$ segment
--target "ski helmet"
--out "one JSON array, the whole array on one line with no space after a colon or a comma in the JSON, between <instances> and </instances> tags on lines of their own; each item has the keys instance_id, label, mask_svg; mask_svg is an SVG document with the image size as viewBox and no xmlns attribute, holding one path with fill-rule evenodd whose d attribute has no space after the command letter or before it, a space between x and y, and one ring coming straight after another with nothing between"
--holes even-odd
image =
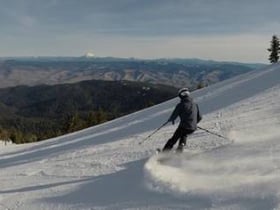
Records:
<instances>
[{"instance_id":1,"label":"ski helmet","mask_svg":"<svg viewBox=\"0 0 280 210\"><path fill-rule=\"evenodd\" d=\"M185 98L189 96L190 94L189 89L187 88L181 88L178 92L178 96L181 98Z\"/></svg>"}]
</instances>

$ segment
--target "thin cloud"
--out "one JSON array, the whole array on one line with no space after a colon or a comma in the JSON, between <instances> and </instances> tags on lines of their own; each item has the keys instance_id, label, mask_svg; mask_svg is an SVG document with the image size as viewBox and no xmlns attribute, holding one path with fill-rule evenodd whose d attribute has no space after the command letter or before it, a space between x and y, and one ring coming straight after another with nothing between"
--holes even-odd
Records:
<instances>
[{"instance_id":1,"label":"thin cloud","mask_svg":"<svg viewBox=\"0 0 280 210\"><path fill-rule=\"evenodd\" d=\"M178 0L85 0L81 1L73 0L52 0L48 1L40 0L12 0L6 1L0 0L0 19L1 27L0 40L2 40L0 55L5 55L7 51L21 54L45 54L50 53L64 54L73 53L78 48L83 55L82 47L92 48L104 55L123 56L126 52L128 57L146 55L161 46L154 40L176 40L180 43L187 43L192 46L192 50L189 54L174 43L174 47L170 46L168 53L169 57L179 56L177 52L181 52L180 57L188 56L192 52L196 52L195 56L206 56L202 49L190 43L192 36L207 43L213 48L210 37L230 37L235 36L239 38L246 36L241 42L246 44L250 35L263 37L257 45L266 46L265 39L269 40L271 35L279 33L280 20L278 16L280 8L279 0ZM110 49L106 44L111 42L111 46L119 46L128 47L127 51L123 48L121 54L119 49ZM154 57L158 57L157 53L164 55L161 50L154 51ZM138 45L140 39L148 40L142 45ZM135 43L140 49L130 49ZM24 53L19 52L18 46L24 49ZM120 36L122 42L114 43L114 39L118 42ZM238 58L238 52L235 53L234 59ZM217 58L225 58L218 54ZM228 54L228 61L232 54ZM237 49L232 46L232 51ZM262 55L261 61L266 56ZM72 38L65 38L66 35ZM72 44L76 47L71 48ZM48 43L57 43L51 45Z\"/></svg>"},{"instance_id":2,"label":"thin cloud","mask_svg":"<svg viewBox=\"0 0 280 210\"><path fill-rule=\"evenodd\" d=\"M71 31L73 25L77 29L117 34L142 35L183 35L201 33L209 33L213 34L227 33L225 34L252 31L258 31L263 24L268 24L272 21L276 22L280 22L278 16L280 3L275 0L266 1L254 0L241 1L241 0L232 1L226 0L195 0L176 0L172 1L168 0L140 0L122 0L118 1L112 0L87 0L81 1L67 0L55 0L48 2L41 0L23 0L21 6L11 7L16 4L9 3L11 9L19 10L19 14L23 17L31 16L41 22L47 28L65 27L65 31ZM28 24L33 24L27 19L22 21Z\"/></svg>"}]
</instances>

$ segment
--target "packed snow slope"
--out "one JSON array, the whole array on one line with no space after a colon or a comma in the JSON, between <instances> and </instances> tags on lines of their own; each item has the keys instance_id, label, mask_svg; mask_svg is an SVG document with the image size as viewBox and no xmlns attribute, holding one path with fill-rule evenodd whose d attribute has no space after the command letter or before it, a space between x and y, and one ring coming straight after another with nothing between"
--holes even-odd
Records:
<instances>
[{"instance_id":1,"label":"packed snow slope","mask_svg":"<svg viewBox=\"0 0 280 210\"><path fill-rule=\"evenodd\" d=\"M160 154L156 155L154 151L158 147L162 147L166 141L176 129L176 125L169 125L164 127L143 144L139 145L142 140L167 120L178 100L178 98L153 107L89 129L34 144L0 146L0 209L13 210L39 210L54 209L58 210L91 209L267 209L280 209L280 65L273 65L264 69L234 78L192 93L195 100L200 106L204 117L199 126L228 137L228 141L200 130L189 137L186 151L180 155L172 154L166 155Z\"/></svg>"}]
</instances>

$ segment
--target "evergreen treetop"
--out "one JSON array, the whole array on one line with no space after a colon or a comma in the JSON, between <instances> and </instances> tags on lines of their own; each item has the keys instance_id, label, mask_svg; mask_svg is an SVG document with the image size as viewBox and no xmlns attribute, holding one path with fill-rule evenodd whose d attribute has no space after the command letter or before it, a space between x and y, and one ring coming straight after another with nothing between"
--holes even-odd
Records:
<instances>
[{"instance_id":1,"label":"evergreen treetop","mask_svg":"<svg viewBox=\"0 0 280 210\"><path fill-rule=\"evenodd\" d=\"M269 59L271 63L277 63L279 59L280 46L279 39L276 35L273 35L272 37L270 48L266 49L270 52Z\"/></svg>"}]
</instances>

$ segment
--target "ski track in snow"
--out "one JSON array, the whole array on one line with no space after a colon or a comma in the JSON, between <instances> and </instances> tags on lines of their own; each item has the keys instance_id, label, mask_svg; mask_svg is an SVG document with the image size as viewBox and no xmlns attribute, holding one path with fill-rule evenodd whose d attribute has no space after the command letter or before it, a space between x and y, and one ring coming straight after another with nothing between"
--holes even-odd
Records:
<instances>
[{"instance_id":1,"label":"ski track in snow","mask_svg":"<svg viewBox=\"0 0 280 210\"><path fill-rule=\"evenodd\" d=\"M56 209L60 210L79 209L280 209L280 133L279 129L280 121L280 65L272 65L265 70L248 73L192 93L201 107L204 117L200 126L221 134L233 140L233 142L219 138L199 130L189 137L187 144L188 150L181 155L172 154L167 155L163 154L155 155L155 148L162 147L166 141L174 132L176 126L168 125L154 135L142 145L137 144L163 123L169 116L174 106L178 101L176 99L88 129L42 142L23 145L9 145L0 147L0 210L35 210Z\"/></svg>"}]
</instances>

